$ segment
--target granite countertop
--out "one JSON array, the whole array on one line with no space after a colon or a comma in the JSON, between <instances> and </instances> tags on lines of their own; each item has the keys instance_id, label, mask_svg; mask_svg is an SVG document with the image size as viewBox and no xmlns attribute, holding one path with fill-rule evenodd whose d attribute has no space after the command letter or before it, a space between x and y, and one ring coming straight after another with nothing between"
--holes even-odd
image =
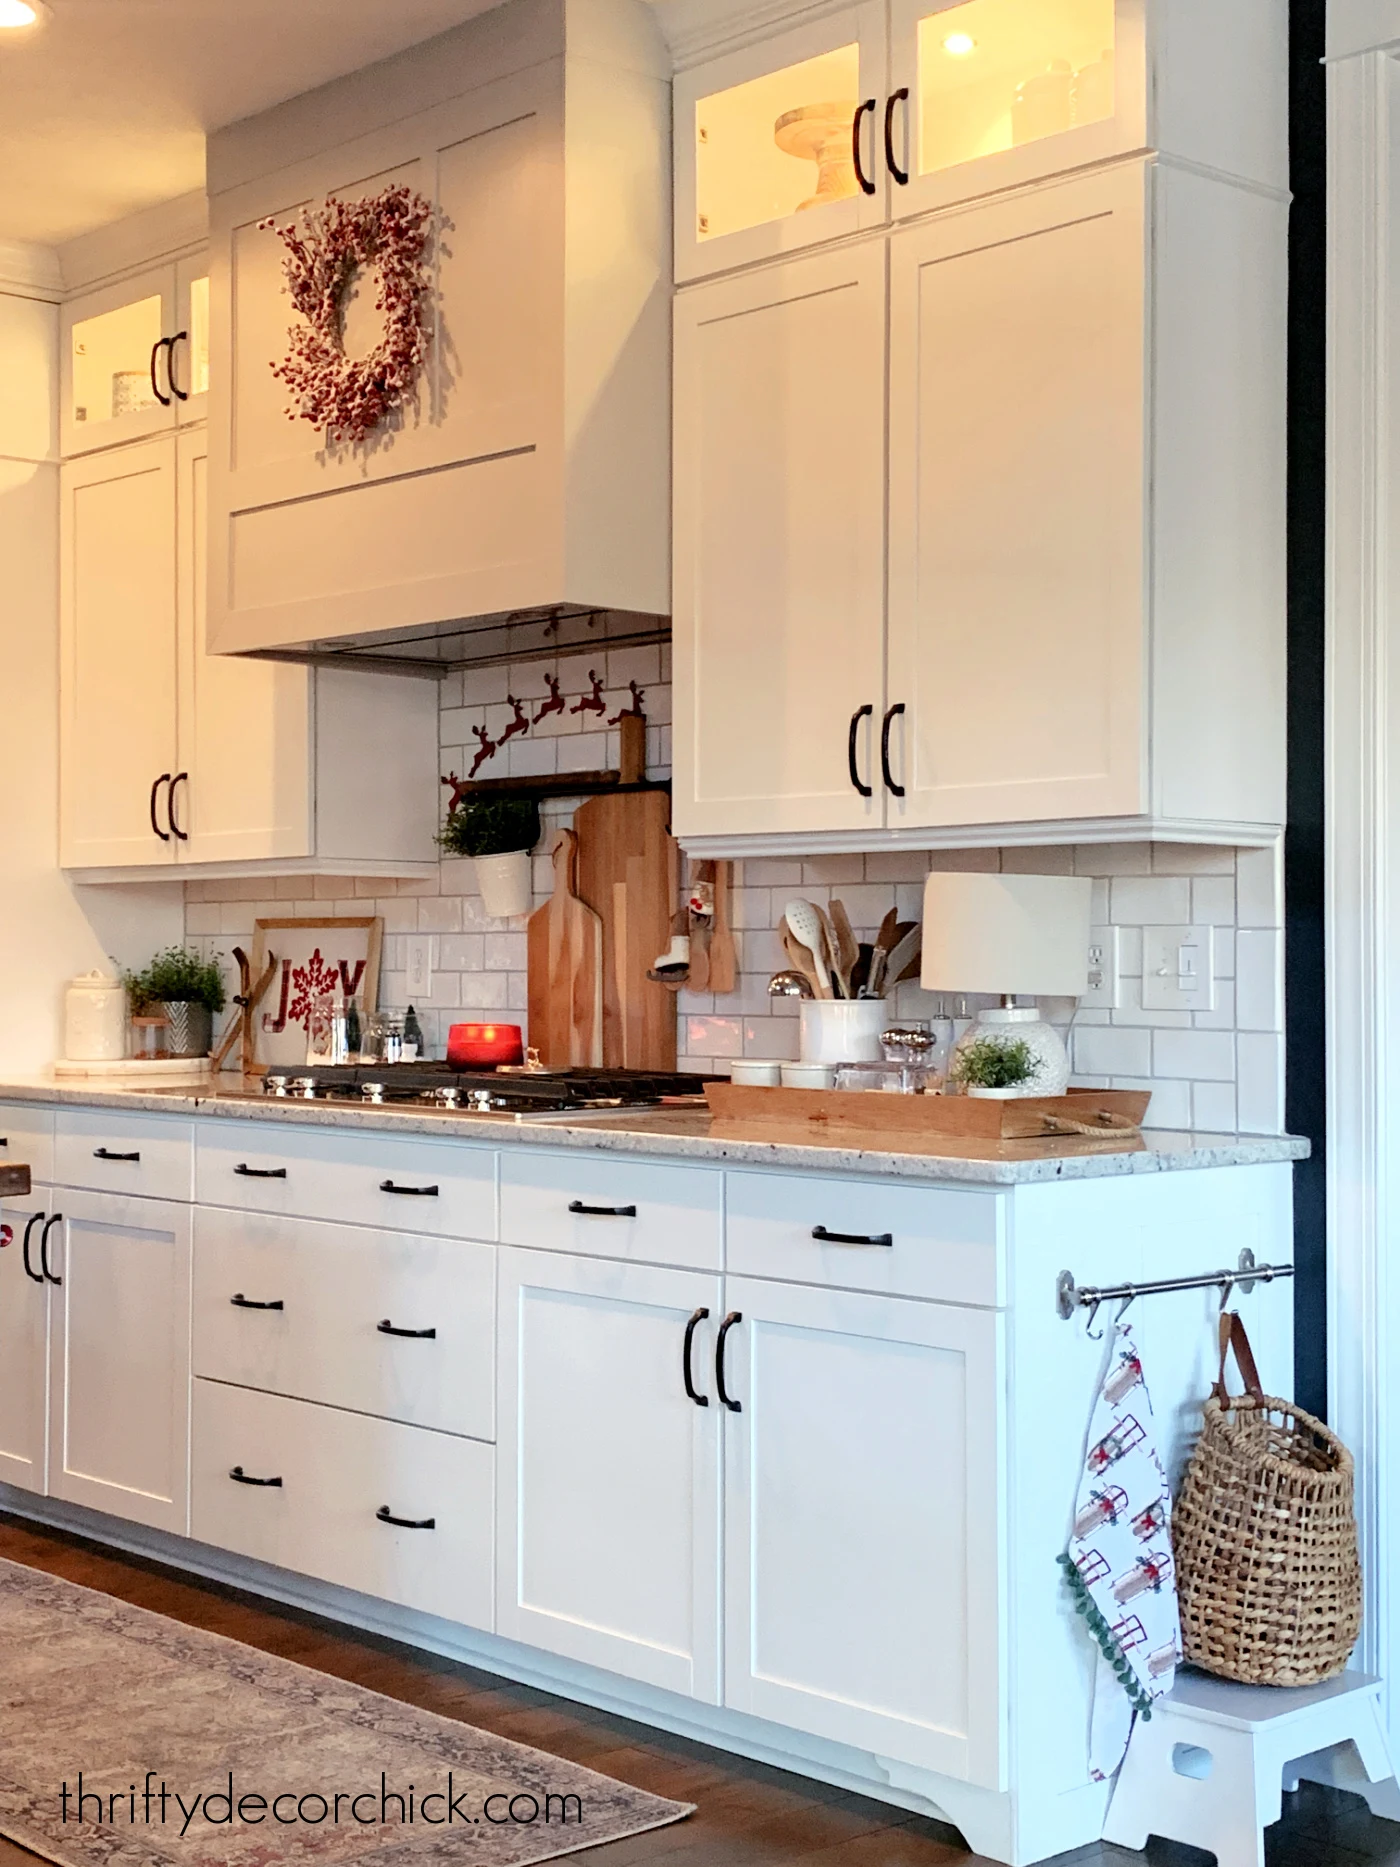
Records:
<instances>
[{"instance_id":1,"label":"granite countertop","mask_svg":"<svg viewBox=\"0 0 1400 1867\"><path fill-rule=\"evenodd\" d=\"M806 1129L757 1131L741 1123L717 1121L702 1109L661 1109L585 1119L536 1120L475 1116L413 1108L318 1102L273 1101L205 1081L124 1087L108 1079L35 1079L0 1080L0 1100L75 1108L98 1108L430 1136L497 1145L569 1148L710 1163L888 1176L920 1181L1012 1185L1295 1161L1309 1156L1310 1144L1301 1138L1149 1130L1131 1145L1072 1137L1048 1140L988 1142L947 1135L891 1134L888 1146L855 1146L849 1138L820 1141Z\"/></svg>"}]
</instances>

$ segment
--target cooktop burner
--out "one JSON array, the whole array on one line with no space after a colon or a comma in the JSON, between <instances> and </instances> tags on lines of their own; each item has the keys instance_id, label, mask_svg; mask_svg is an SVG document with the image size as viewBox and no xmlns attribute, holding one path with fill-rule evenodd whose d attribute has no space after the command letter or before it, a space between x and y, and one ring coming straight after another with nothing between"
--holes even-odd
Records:
<instances>
[{"instance_id":1,"label":"cooktop burner","mask_svg":"<svg viewBox=\"0 0 1400 1867\"><path fill-rule=\"evenodd\" d=\"M676 1102L702 1102L706 1077L691 1073L569 1069L554 1071L514 1070L456 1070L443 1061L391 1065L368 1063L339 1066L309 1066L303 1070L269 1073L263 1079L261 1093L269 1098L383 1104L416 1104L459 1113L533 1115L610 1112Z\"/></svg>"}]
</instances>

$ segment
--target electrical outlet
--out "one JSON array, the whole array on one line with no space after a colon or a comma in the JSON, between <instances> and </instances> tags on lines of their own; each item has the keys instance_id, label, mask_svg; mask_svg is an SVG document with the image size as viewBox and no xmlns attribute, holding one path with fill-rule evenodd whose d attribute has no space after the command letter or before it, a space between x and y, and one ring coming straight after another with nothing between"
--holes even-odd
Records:
<instances>
[{"instance_id":1,"label":"electrical outlet","mask_svg":"<svg viewBox=\"0 0 1400 1867\"><path fill-rule=\"evenodd\" d=\"M1113 925L1091 926L1088 966L1088 987L1079 1000L1080 1009L1118 1009L1121 1001L1121 929Z\"/></svg>"},{"instance_id":2,"label":"electrical outlet","mask_svg":"<svg viewBox=\"0 0 1400 1867\"><path fill-rule=\"evenodd\" d=\"M425 934L408 938L406 972L408 993L411 1000L420 1000L430 996L432 988L432 962L430 937Z\"/></svg>"},{"instance_id":3,"label":"electrical outlet","mask_svg":"<svg viewBox=\"0 0 1400 1867\"><path fill-rule=\"evenodd\" d=\"M1142 1006L1150 1010L1210 1011L1216 1009L1214 931L1211 926L1144 927L1143 940Z\"/></svg>"}]
</instances>

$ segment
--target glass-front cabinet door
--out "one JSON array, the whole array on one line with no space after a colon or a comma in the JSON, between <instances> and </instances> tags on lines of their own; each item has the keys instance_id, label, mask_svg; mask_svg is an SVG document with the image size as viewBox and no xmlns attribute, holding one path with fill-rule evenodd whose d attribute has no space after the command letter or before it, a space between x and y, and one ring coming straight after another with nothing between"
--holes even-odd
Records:
<instances>
[{"instance_id":1,"label":"glass-front cabinet door","mask_svg":"<svg viewBox=\"0 0 1400 1867\"><path fill-rule=\"evenodd\" d=\"M175 268L163 266L113 285L101 287L67 303L63 315L61 446L65 457L156 433L172 425L173 400L168 393L163 339L174 329Z\"/></svg>"},{"instance_id":2,"label":"glass-front cabinet door","mask_svg":"<svg viewBox=\"0 0 1400 1867\"><path fill-rule=\"evenodd\" d=\"M177 421L182 425L206 419L209 381L210 326L209 263L207 251L177 262L176 275L175 323L166 363L167 385L174 399Z\"/></svg>"},{"instance_id":3,"label":"glass-front cabinet door","mask_svg":"<svg viewBox=\"0 0 1400 1867\"><path fill-rule=\"evenodd\" d=\"M688 281L883 223L888 217L888 194L882 137L887 71L884 5L861 4L679 74L675 78L676 279Z\"/></svg>"},{"instance_id":4,"label":"glass-front cabinet door","mask_svg":"<svg viewBox=\"0 0 1400 1867\"><path fill-rule=\"evenodd\" d=\"M1146 144L1145 67L1142 0L892 0L892 87L888 107L892 213L896 218L1077 168Z\"/></svg>"}]
</instances>

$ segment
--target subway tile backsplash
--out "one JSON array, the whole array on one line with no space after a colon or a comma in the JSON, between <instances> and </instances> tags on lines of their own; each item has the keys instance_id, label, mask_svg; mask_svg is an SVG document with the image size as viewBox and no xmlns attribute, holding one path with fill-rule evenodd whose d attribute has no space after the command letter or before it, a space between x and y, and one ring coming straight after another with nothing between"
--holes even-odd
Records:
<instances>
[{"instance_id":1,"label":"subway tile backsplash","mask_svg":"<svg viewBox=\"0 0 1400 1867\"><path fill-rule=\"evenodd\" d=\"M677 1003L682 1067L721 1071L735 1056L796 1056L796 1005L767 998L767 980L784 962L775 929L785 901L796 891L823 902L842 899L861 938L870 938L889 907L917 919L929 868L1079 874L1095 878L1094 920L1122 928L1120 1007L1102 1011L1053 1002L1045 1010L1068 1034L1077 1083L1153 1090L1152 1127L1278 1133L1283 1127L1283 936L1281 850L1118 844L753 859L736 865L733 915L740 966L737 992L721 998L682 992ZM469 861L446 860L428 881L403 882L284 879L187 884L186 935L208 952L227 956L233 944L250 944L254 918L291 913L380 913L385 931L380 1003L406 1004L409 935L428 936L432 989L415 999L430 1046L441 1055L450 1022L478 1016L526 1020L526 944L523 921L503 924L485 917ZM644 689L650 775L667 776L670 760L669 650L654 645L453 675L444 683L441 714L442 770L466 775L479 742L478 727L496 741L515 714L509 696L527 703L530 732L511 738L481 771L482 776L608 768L619 762L616 716L631 703L630 681ZM1144 927L1210 924L1215 930L1216 1007L1210 1012L1143 1010L1141 986ZM891 1007L898 1016L971 1013L982 1001L932 997L906 982ZM569 822L578 799L545 804L546 834L533 866L537 905L552 886L547 850L555 827ZM557 677L567 708L532 722L551 692L546 676ZM604 712L574 709L594 696L593 675L601 677Z\"/></svg>"}]
</instances>

